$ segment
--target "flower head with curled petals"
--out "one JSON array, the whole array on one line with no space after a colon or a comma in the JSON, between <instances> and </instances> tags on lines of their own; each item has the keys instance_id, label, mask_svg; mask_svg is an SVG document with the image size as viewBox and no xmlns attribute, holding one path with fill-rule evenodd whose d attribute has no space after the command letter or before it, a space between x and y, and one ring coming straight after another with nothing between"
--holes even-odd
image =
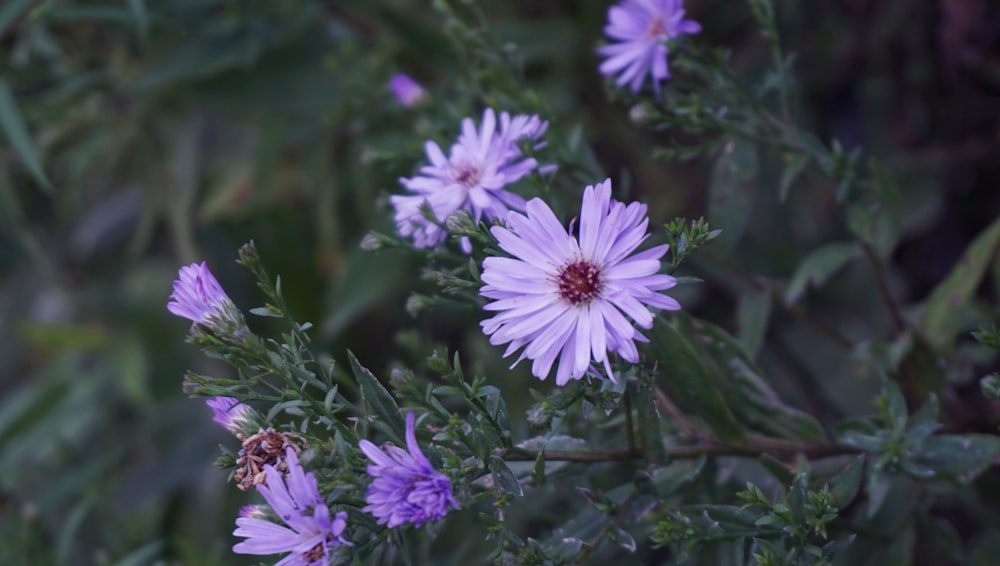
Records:
<instances>
[{"instance_id":1,"label":"flower head with curled petals","mask_svg":"<svg viewBox=\"0 0 1000 566\"><path fill-rule=\"evenodd\" d=\"M211 326L214 320L223 317L238 317L238 312L235 306L204 262L182 267L179 271L179 279L174 281L172 293L169 297L173 300L167 304L167 308L172 314L188 319L197 324Z\"/></svg>"},{"instance_id":2,"label":"flower head with curled petals","mask_svg":"<svg viewBox=\"0 0 1000 566\"><path fill-rule=\"evenodd\" d=\"M525 358L532 359L532 374L544 380L558 357L557 386L583 377L595 362L603 365L608 377L614 379L607 352L616 352L630 363L639 361L634 340L646 341L626 316L641 328L651 328L654 318L648 307L671 310L681 308L675 299L659 293L676 285L674 277L658 273L667 244L633 253L648 236L646 206L638 203L625 204L611 199L610 179L598 185L585 187L580 215L579 239L562 227L551 209L538 198L527 203L527 215L512 212L507 215L507 226L494 226L491 230L501 248L515 257L486 257L483 266L481 295L493 301L483 308L499 313L480 324L494 346L509 343L505 357L524 347L516 363Z\"/></svg>"},{"instance_id":3,"label":"flower head with curled petals","mask_svg":"<svg viewBox=\"0 0 1000 566\"><path fill-rule=\"evenodd\" d=\"M363 509L376 517L379 523L393 528L408 522L419 528L426 522L440 520L453 508L459 507L453 496L451 483L448 477L436 471L421 451L416 439L413 413L407 413L406 432L407 450L395 446L387 445L384 452L367 440L360 440L360 448L373 463L368 466L367 472L373 479L367 490L366 498L368 505Z\"/></svg>"},{"instance_id":4,"label":"flower head with curled petals","mask_svg":"<svg viewBox=\"0 0 1000 566\"><path fill-rule=\"evenodd\" d=\"M696 34L702 29L699 23L684 19L685 12L682 6L682 0L624 0L608 9L608 22L604 31L614 42L599 49L599 53L605 58L598 70L605 76L618 75L616 85L620 87L628 84L633 93L637 93L648 75L652 80L654 89L659 95L659 83L670 76L667 61L668 50L666 42L683 34Z\"/></svg>"},{"instance_id":5,"label":"flower head with curled petals","mask_svg":"<svg viewBox=\"0 0 1000 566\"><path fill-rule=\"evenodd\" d=\"M394 218L399 235L413 239L414 245L420 248L432 248L444 242L448 234L441 226L453 212L466 209L477 223L484 217L501 218L509 209L523 210L525 199L505 188L538 168L537 160L524 155L518 143L527 140L537 148L543 145L539 140L549 125L536 116L500 114L499 123L494 109L486 109L478 129L470 118L463 119L460 136L447 157L435 141L425 143L425 151L430 164L420 168L420 174L411 178L401 178L400 183L412 194L391 196L390 201L395 210ZM425 207L436 222L424 216Z\"/></svg>"},{"instance_id":6,"label":"flower head with curled petals","mask_svg":"<svg viewBox=\"0 0 1000 566\"><path fill-rule=\"evenodd\" d=\"M339 546L353 546L341 536L346 527L347 512L340 512L331 517L327 506L319 492L315 476L311 473L305 473L294 450L289 448L286 454L288 468L287 479L271 465L264 466L267 477L265 484L258 486L258 490L274 512L287 526L281 525L264 519L266 515L259 506L251 506L243 509L236 521L237 527L233 534L247 539L234 545L233 551L240 554L267 555L289 552L276 566L307 565L328 565L331 550Z\"/></svg>"},{"instance_id":7,"label":"flower head with curled petals","mask_svg":"<svg viewBox=\"0 0 1000 566\"><path fill-rule=\"evenodd\" d=\"M235 435L251 432L259 427L255 411L247 405L232 397L220 396L205 400L206 404L213 410L213 421L221 425Z\"/></svg>"}]
</instances>

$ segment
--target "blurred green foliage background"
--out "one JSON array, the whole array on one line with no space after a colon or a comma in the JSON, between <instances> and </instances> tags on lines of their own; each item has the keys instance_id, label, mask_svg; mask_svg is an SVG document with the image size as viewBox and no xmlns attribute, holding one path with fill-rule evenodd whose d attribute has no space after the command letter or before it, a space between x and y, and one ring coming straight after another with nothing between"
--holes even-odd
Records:
<instances>
[{"instance_id":1,"label":"blurred green foliage background","mask_svg":"<svg viewBox=\"0 0 1000 566\"><path fill-rule=\"evenodd\" d=\"M629 107L613 100L595 65L608 2L534 1L486 2L489 28L467 28L430 1L238 0L5 0L0 6L0 466L0 564L233 564L254 562L230 553L233 517L251 497L227 487L224 474L211 467L220 444L234 444L201 403L180 394L183 371L222 374L228 371L183 342L188 324L164 309L177 266L205 259L237 304L247 309L260 301L250 277L233 263L239 244L254 239L271 274L281 274L285 298L299 320L315 322L315 345L340 359L349 347L379 376L396 363L418 364L408 340L419 333L475 359L503 386L513 414L529 403L526 386L549 391L519 370L508 378L496 350L465 330L475 314L437 311L414 317L404 308L411 290L434 291L412 256L362 253L357 243L368 230L392 231L386 199L423 159L423 139L449 144L463 115L479 116L482 107L541 113L552 122L552 137L590 157L582 168L564 167L554 186L580 187L611 175L620 194L648 202L654 227L679 216L704 216L731 233L683 274L704 277L706 284L685 287L680 299L686 309L734 330L740 300L757 278L787 278L808 249L847 238L829 178L803 174L784 204L776 197L781 168L764 154L743 229L711 216L711 156L677 164L655 158L655 148L692 138L674 131L644 132L629 122ZM886 258L891 289L904 308L926 297L970 242L1000 211L1000 6L985 0L817 0L776 2L786 51L797 53L797 118L824 140L834 139L884 159L904 194L901 240ZM876 381L853 373L852 357L788 314L776 311L760 359L787 400L826 423L846 415L869 413ZM858 343L887 336L892 327L869 271L857 261L806 298L809 311ZM744 4L722 0L687 1L688 14L706 30L695 41L730 48L736 73L754 81L769 63L769 52ZM970 341L960 340L959 353L947 370L954 405L978 395L977 377L990 362ZM385 87L396 72L408 72L429 90L426 105L401 108ZM979 290L979 320L996 320L1000 281L996 267ZM995 409L983 400L963 404L979 410L954 426L989 430ZM963 537L978 531L956 510L947 523ZM808 381L817 369L836 377L820 384ZM576 197L552 196L569 212ZM998 487L995 469L979 480Z\"/></svg>"}]
</instances>

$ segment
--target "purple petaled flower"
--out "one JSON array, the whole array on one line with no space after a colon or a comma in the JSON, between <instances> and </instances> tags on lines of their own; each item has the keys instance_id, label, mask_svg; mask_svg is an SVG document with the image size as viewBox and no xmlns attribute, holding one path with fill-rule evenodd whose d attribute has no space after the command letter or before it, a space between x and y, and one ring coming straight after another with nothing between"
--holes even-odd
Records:
<instances>
[{"instance_id":1,"label":"purple petaled flower","mask_svg":"<svg viewBox=\"0 0 1000 566\"><path fill-rule=\"evenodd\" d=\"M168 302L167 309L175 315L188 319L197 324L208 325L210 319L215 315L225 315L229 311L236 311L235 306L207 267L205 261L200 264L192 264L179 269L179 279L174 281L173 292L170 296L173 302Z\"/></svg>"},{"instance_id":2,"label":"purple petaled flower","mask_svg":"<svg viewBox=\"0 0 1000 566\"><path fill-rule=\"evenodd\" d=\"M287 479L271 465L265 465L266 483L256 487L273 511L288 527L264 519L263 510L257 506L244 507L236 521L237 528L233 534L247 539L234 545L233 551L242 554L267 555L291 552L275 566L308 565L325 565L329 563L330 552L337 546L354 546L342 537L346 524L347 512L339 512L331 518L329 511L318 490L316 479L312 473L305 473L294 450L290 448L286 451Z\"/></svg>"},{"instance_id":3,"label":"purple petaled flower","mask_svg":"<svg viewBox=\"0 0 1000 566\"><path fill-rule=\"evenodd\" d=\"M499 129L495 110L486 109L479 129L469 117L463 120L461 134L447 157L434 141L425 142L425 151L430 164L422 167L419 175L409 178L400 178L400 182L412 195L393 195L390 200L395 210L394 218L399 234L412 238L418 248L431 248L445 241L447 233L440 225L455 211L466 209L477 223L485 216L489 218L501 217L512 209L523 210L525 199L504 189L538 168L537 160L524 156L517 142L527 140L537 149L545 144L539 140L549 126L536 115L510 115L503 111L499 118ZM437 222L431 222L421 211L426 205Z\"/></svg>"},{"instance_id":4,"label":"purple petaled flower","mask_svg":"<svg viewBox=\"0 0 1000 566\"><path fill-rule=\"evenodd\" d=\"M616 83L619 87L629 84L633 93L638 92L647 75L651 76L655 92L659 95L659 83L670 76L667 61L668 50L665 42L682 34L696 34L702 29L697 22L684 19L685 12L682 6L682 0L624 0L608 10L608 23L604 30L606 35L616 42L600 48L599 53L606 58L598 68L604 76L618 75Z\"/></svg>"},{"instance_id":5,"label":"purple petaled flower","mask_svg":"<svg viewBox=\"0 0 1000 566\"><path fill-rule=\"evenodd\" d=\"M390 90L399 103L407 107L413 107L422 101L426 96L426 91L408 75L400 73L393 76L388 85Z\"/></svg>"},{"instance_id":6,"label":"purple petaled flower","mask_svg":"<svg viewBox=\"0 0 1000 566\"><path fill-rule=\"evenodd\" d=\"M658 273L667 244L632 254L647 237L646 206L638 203L625 204L611 199L610 179L600 184L585 188L580 215L579 240L566 231L547 204L536 198L527 203L527 216L512 212L507 217L507 227L495 226L491 229L501 248L515 257L491 257L484 259L480 294L493 301L483 308L500 313L480 324L494 346L510 342L504 357L524 347L515 365L525 358L533 360L532 374L545 380L556 358L560 357L556 377L557 386L584 377L593 362L602 363L608 377L614 381L607 352L616 352L632 363L639 361L634 340L647 341L626 317L647 330L653 323L653 316L647 307L675 310L681 306L673 299L658 292L675 286L675 278Z\"/></svg>"},{"instance_id":7,"label":"purple petaled flower","mask_svg":"<svg viewBox=\"0 0 1000 566\"><path fill-rule=\"evenodd\" d=\"M232 397L220 396L205 400L206 404L213 410L213 420L235 435L246 432L247 430L255 427L255 415L253 409Z\"/></svg>"},{"instance_id":8,"label":"purple petaled flower","mask_svg":"<svg viewBox=\"0 0 1000 566\"><path fill-rule=\"evenodd\" d=\"M373 463L366 470L373 479L367 490L367 505L364 510L374 515L380 524L386 524L390 529L410 521L417 528L429 521L441 520L450 509L459 507L453 497L451 483L448 477L436 471L421 451L415 437L413 413L407 413L406 432L407 450L387 444L384 452L367 440L362 439L359 444L361 449Z\"/></svg>"}]
</instances>

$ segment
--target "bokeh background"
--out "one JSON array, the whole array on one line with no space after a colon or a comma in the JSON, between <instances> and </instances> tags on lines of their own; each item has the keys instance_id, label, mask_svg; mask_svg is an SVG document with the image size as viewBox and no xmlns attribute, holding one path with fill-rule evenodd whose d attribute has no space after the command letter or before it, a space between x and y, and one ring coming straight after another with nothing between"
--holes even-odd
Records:
<instances>
[{"instance_id":1,"label":"bokeh background","mask_svg":"<svg viewBox=\"0 0 1000 566\"><path fill-rule=\"evenodd\" d=\"M677 164L653 157L657 147L692 139L680 132L644 132L629 120L629 106L611 97L595 56L609 1L487 1L488 27L475 34L427 1L241 0L4 0L0 7L0 312L0 564L246 564L255 560L230 554L234 513L253 496L236 492L213 466L219 444L236 445L202 404L179 391L183 371L228 375L183 340L189 324L168 314L165 305L179 265L205 260L240 307L255 307L262 300L250 275L234 264L237 247L253 238L271 274L280 274L287 302L299 320L314 322L315 347L342 361L348 347L380 377L397 365L420 365L416 336L459 351L499 383L511 407L527 407L527 385L550 392L519 370L508 375L495 350L474 332L476 313L438 309L413 315L405 308L411 291L434 292L417 259L404 253L363 253L358 244L368 230L392 231L386 197L423 161L423 139L451 143L463 115L479 116L483 106L543 113L552 123L553 145L584 147L589 169L610 176L622 193L649 203L654 227L679 216L712 218L708 193L714 155ZM895 176L903 195L903 237L887 259L892 289L903 306L921 299L947 274L966 245L1000 210L1000 5L990 0L777 0L781 36L796 58L796 118L820 137L878 156ZM683 272L706 281L678 292L686 309L734 330L734 311L748 280L787 278L808 249L847 237L831 180L817 173L802 175L784 204L777 197L780 161L763 153L748 221L737 237L715 244ZM761 358L788 402L813 412L827 425L836 417L871 412L866 397L878 384L853 375L851 359L797 319L776 312ZM811 312L860 342L892 331L869 272L861 262L839 273L826 288L807 297ZM732 65L749 83L761 76L771 57L744 3L727 0L687 0L688 14L705 28L695 41L730 48ZM426 104L407 109L392 98L385 85L394 73L407 72L429 90ZM982 362L973 347L949 371L955 396L975 395ZM590 183L579 170L557 173L551 192ZM986 320L1000 287L996 269L980 290ZM503 60L470 55L474 39L494 41ZM473 522L448 527L446 541L479 537ZM574 197L554 196L570 217ZM960 535L971 530L957 514L951 522ZM813 367L836 378L816 384ZM517 82L491 68L506 64ZM281 330L253 320L262 333Z\"/></svg>"}]
</instances>

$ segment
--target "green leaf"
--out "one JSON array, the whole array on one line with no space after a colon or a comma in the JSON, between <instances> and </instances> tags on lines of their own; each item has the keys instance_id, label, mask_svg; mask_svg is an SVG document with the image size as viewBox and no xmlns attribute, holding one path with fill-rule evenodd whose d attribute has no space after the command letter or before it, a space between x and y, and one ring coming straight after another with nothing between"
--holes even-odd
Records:
<instances>
[{"instance_id":1,"label":"green leaf","mask_svg":"<svg viewBox=\"0 0 1000 566\"><path fill-rule=\"evenodd\" d=\"M660 498L666 498L697 479L703 470L708 459L704 454L696 460L678 460L665 467L652 471L653 483Z\"/></svg>"},{"instance_id":2,"label":"green leaf","mask_svg":"<svg viewBox=\"0 0 1000 566\"><path fill-rule=\"evenodd\" d=\"M712 225L726 230L719 239L720 245L730 250L742 237L748 222L752 205L752 196L758 172L758 163L755 144L740 140L731 140L724 148L722 155L716 160L711 177L708 210L708 217Z\"/></svg>"},{"instance_id":3,"label":"green leaf","mask_svg":"<svg viewBox=\"0 0 1000 566\"><path fill-rule=\"evenodd\" d=\"M140 37L144 39L147 35L149 24L148 12L146 6L145 0L128 0L130 9L138 30Z\"/></svg>"},{"instance_id":4,"label":"green leaf","mask_svg":"<svg viewBox=\"0 0 1000 566\"><path fill-rule=\"evenodd\" d=\"M929 468L938 474L950 477L966 483L971 481L990 466L1000 453L1000 437L984 434L967 434L963 435L943 435L933 436L924 441L921 451L913 456L914 461Z\"/></svg>"},{"instance_id":5,"label":"green leaf","mask_svg":"<svg viewBox=\"0 0 1000 566\"><path fill-rule=\"evenodd\" d=\"M764 452L758 459L763 466L769 471L784 485L790 485L794 481L795 475L783 462Z\"/></svg>"},{"instance_id":6,"label":"green leaf","mask_svg":"<svg viewBox=\"0 0 1000 566\"><path fill-rule=\"evenodd\" d=\"M779 186L779 201L783 203L786 201L788 193L793 183L799 176L809 162L810 158L807 154L799 154L788 162L783 170Z\"/></svg>"},{"instance_id":7,"label":"green leaf","mask_svg":"<svg viewBox=\"0 0 1000 566\"><path fill-rule=\"evenodd\" d=\"M764 340L772 307L772 295L769 288L745 292L738 298L737 316L739 331L739 340L750 354L756 354Z\"/></svg>"},{"instance_id":8,"label":"green leaf","mask_svg":"<svg viewBox=\"0 0 1000 566\"><path fill-rule=\"evenodd\" d=\"M739 422L755 431L786 438L816 441L825 437L822 428L814 417L786 404L762 376L762 371L738 341L723 329L705 321L693 319L678 313L675 317L677 327L684 335L692 337L690 343L710 375L717 376L718 389Z\"/></svg>"},{"instance_id":9,"label":"green leaf","mask_svg":"<svg viewBox=\"0 0 1000 566\"><path fill-rule=\"evenodd\" d=\"M654 464L667 464L668 458L663 441L663 436L660 426L660 416L656 409L653 390L655 386L651 378L644 377L639 380L636 403L637 411L637 422L638 430L643 440L647 461Z\"/></svg>"},{"instance_id":10,"label":"green leaf","mask_svg":"<svg viewBox=\"0 0 1000 566\"><path fill-rule=\"evenodd\" d=\"M688 341L670 324L664 318L656 318L651 335L651 342L663 367L664 386L671 391L673 397L696 414L702 417L719 437L722 441L737 441L743 438L743 429L737 421L719 389L721 385L721 376L710 373Z\"/></svg>"},{"instance_id":11,"label":"green leaf","mask_svg":"<svg viewBox=\"0 0 1000 566\"><path fill-rule=\"evenodd\" d=\"M902 201L902 193L892 176L884 166L877 162L871 164L872 173L871 182L863 193L852 198L846 209L847 224L853 234L863 241L869 243L878 253L881 258L888 255L897 242L900 228Z\"/></svg>"},{"instance_id":12,"label":"green leaf","mask_svg":"<svg viewBox=\"0 0 1000 566\"><path fill-rule=\"evenodd\" d=\"M272 306L266 306L264 307L258 307L250 309L248 313L258 316L263 317L280 318L284 318L284 315L279 310Z\"/></svg>"},{"instance_id":13,"label":"green leaf","mask_svg":"<svg viewBox=\"0 0 1000 566\"><path fill-rule=\"evenodd\" d=\"M7 0L0 8L0 37L13 27L16 21L23 16L34 0Z\"/></svg>"},{"instance_id":14,"label":"green leaf","mask_svg":"<svg viewBox=\"0 0 1000 566\"><path fill-rule=\"evenodd\" d=\"M503 460L494 455L489 457L489 468L495 485L498 486L503 493L509 493L519 496L523 496L523 490L516 476Z\"/></svg>"},{"instance_id":15,"label":"green leaf","mask_svg":"<svg viewBox=\"0 0 1000 566\"><path fill-rule=\"evenodd\" d=\"M0 129L13 149L32 175L39 186L47 192L51 192L51 185L45 174L39 153L18 108L15 98L8 84L4 79L0 77Z\"/></svg>"},{"instance_id":16,"label":"green leaf","mask_svg":"<svg viewBox=\"0 0 1000 566\"><path fill-rule=\"evenodd\" d=\"M829 482L829 487L832 505L838 509L842 509L849 505L858 494L864 474L864 469L865 455L859 455Z\"/></svg>"},{"instance_id":17,"label":"green leaf","mask_svg":"<svg viewBox=\"0 0 1000 566\"><path fill-rule=\"evenodd\" d=\"M961 316L965 311L965 307L978 287L987 268L996 256L1000 247L1000 218L998 218L973 241L946 279L935 288L928 299L919 327L933 348L939 352L951 350L960 327Z\"/></svg>"},{"instance_id":18,"label":"green leaf","mask_svg":"<svg viewBox=\"0 0 1000 566\"><path fill-rule=\"evenodd\" d=\"M841 242L828 244L815 249L805 258L796 270L791 279L785 292L785 304L793 304L802 297L808 285L821 285L850 260L859 254L860 250L854 242Z\"/></svg>"},{"instance_id":19,"label":"green leaf","mask_svg":"<svg viewBox=\"0 0 1000 566\"><path fill-rule=\"evenodd\" d=\"M875 516L881 508L896 478L895 475L876 468L872 466L866 479L866 492L868 496L867 515L870 518Z\"/></svg>"},{"instance_id":20,"label":"green leaf","mask_svg":"<svg viewBox=\"0 0 1000 566\"><path fill-rule=\"evenodd\" d=\"M885 414L888 420L888 424L897 434L902 432L906 427L908 419L908 409L906 400L899 385L894 381L886 379L883 385L882 399L885 404Z\"/></svg>"},{"instance_id":21,"label":"green leaf","mask_svg":"<svg viewBox=\"0 0 1000 566\"><path fill-rule=\"evenodd\" d=\"M401 412L394 398L368 369L362 366L352 352L348 351L349 361L360 388L363 404L368 414L378 417L390 431L396 435L396 440L401 441L405 436L405 422Z\"/></svg>"}]
</instances>

